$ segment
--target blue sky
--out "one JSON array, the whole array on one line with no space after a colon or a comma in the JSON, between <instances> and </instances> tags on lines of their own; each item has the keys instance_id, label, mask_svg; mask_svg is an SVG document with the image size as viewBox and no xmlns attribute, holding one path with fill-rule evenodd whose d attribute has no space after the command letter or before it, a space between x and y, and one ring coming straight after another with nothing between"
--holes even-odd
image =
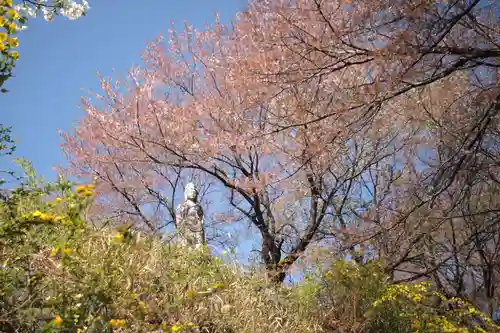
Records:
<instances>
[{"instance_id":1,"label":"blue sky","mask_svg":"<svg viewBox=\"0 0 500 333\"><path fill-rule=\"evenodd\" d=\"M20 46L18 50L21 57L14 72L15 76L8 81L5 86L10 92L6 94L0 94L0 123L13 127L13 136L19 140L17 155L32 161L36 170L48 180L55 177L52 167L59 163L65 163L59 147L60 139L57 129L69 130L73 122L79 118L81 114L78 107L80 99L87 89L99 90L99 81L95 73L110 75L113 68L117 74L126 73L127 69L140 63L139 55L148 41L152 40L161 33L166 34L173 20L177 29L182 29L184 20L199 28L203 28L205 22L214 23L215 11L220 14L223 22L227 22L246 6L246 0L187 0L183 1L165 0L89 0L91 8L87 16L72 22L60 16L49 24L40 17L29 22L28 29L19 34ZM8 160L0 159L0 169L7 167Z\"/></svg>"}]
</instances>

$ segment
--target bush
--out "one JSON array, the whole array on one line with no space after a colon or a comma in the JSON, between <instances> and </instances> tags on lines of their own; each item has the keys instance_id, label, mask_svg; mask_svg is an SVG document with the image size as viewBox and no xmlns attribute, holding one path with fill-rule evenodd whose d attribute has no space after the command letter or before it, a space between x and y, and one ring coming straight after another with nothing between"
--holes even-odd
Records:
<instances>
[{"instance_id":1,"label":"bush","mask_svg":"<svg viewBox=\"0 0 500 333\"><path fill-rule=\"evenodd\" d=\"M94 228L85 222L85 212L93 200L92 185L76 185L61 178L53 184L45 184L36 177L29 164L25 164L26 182L0 203L0 324L0 331L9 332L251 332L467 332L473 320L480 320L482 329L492 331L498 328L473 307L460 300L448 300L425 284L408 284L392 285L384 274L380 262L374 260L362 266L343 260L335 262L326 272L318 269L302 283L292 287L277 286L268 282L265 274L244 272L236 263L223 263L221 259L212 257L207 248L197 250L184 248L135 232L129 226ZM454 310L447 309L448 304L456 305Z\"/></svg>"},{"instance_id":2,"label":"bush","mask_svg":"<svg viewBox=\"0 0 500 333\"><path fill-rule=\"evenodd\" d=\"M315 315L322 328L329 332L352 332L375 333L381 332L416 333L425 333L452 332L456 333L477 332L499 332L500 328L474 306L461 299L447 297L432 288L432 284L424 282L412 284L408 283L393 284L383 270L383 262L379 260L371 260L362 265L344 260L340 260L333 263L332 267L325 272L317 274L316 302L311 309L311 315Z\"/></svg>"},{"instance_id":3,"label":"bush","mask_svg":"<svg viewBox=\"0 0 500 333\"><path fill-rule=\"evenodd\" d=\"M28 184L12 192L8 200L0 205L0 259L3 264L0 274L2 288L0 292L0 330L4 332L104 332L115 330L142 332L155 330L171 332L262 332L267 331L308 332L307 325L288 313L287 303L275 295L287 296L288 290L273 287L270 293L267 281L258 274L244 274L237 265L223 263L221 259L210 256L208 249L192 250L163 243L158 239L142 236L127 227L95 229L85 223L84 214L92 199L92 186L77 186L62 179L51 185L44 185L34 177L32 170L28 170Z\"/></svg>"}]
</instances>

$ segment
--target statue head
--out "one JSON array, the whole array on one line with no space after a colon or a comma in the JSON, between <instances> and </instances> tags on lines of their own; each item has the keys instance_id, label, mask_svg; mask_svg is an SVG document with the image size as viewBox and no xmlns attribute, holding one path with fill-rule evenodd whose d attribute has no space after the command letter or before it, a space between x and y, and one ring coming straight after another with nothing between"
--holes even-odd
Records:
<instances>
[{"instance_id":1,"label":"statue head","mask_svg":"<svg viewBox=\"0 0 500 333\"><path fill-rule=\"evenodd\" d=\"M197 201L198 193L193 183L188 183L185 188L184 195L184 200L186 201L188 200L196 202Z\"/></svg>"}]
</instances>

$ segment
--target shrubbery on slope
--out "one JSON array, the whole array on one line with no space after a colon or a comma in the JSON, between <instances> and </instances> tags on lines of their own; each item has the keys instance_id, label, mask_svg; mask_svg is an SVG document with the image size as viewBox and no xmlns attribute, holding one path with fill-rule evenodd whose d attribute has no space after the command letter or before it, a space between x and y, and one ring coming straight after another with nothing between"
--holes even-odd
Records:
<instances>
[{"instance_id":1,"label":"shrubbery on slope","mask_svg":"<svg viewBox=\"0 0 500 333\"><path fill-rule=\"evenodd\" d=\"M425 284L406 284L392 285L384 274L380 262L374 261L361 265L341 260L334 262L328 270L318 269L298 285L291 287L271 285L262 274L245 272L235 263L223 263L220 258L212 257L207 248L199 250L183 248L132 232L129 228L92 227L84 220L85 212L92 199L92 185L77 187L62 179L53 184L46 184L36 178L34 171L27 166L27 183L14 191L0 206L0 331L7 332L231 332L442 332L496 331L498 327L471 305L457 299L447 299Z\"/></svg>"}]
</instances>

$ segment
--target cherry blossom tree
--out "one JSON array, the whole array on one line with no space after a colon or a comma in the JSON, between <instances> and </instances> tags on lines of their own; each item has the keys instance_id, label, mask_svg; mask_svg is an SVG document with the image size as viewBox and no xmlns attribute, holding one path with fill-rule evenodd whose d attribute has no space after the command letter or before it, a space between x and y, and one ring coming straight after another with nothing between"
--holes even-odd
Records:
<instances>
[{"instance_id":1,"label":"cherry blossom tree","mask_svg":"<svg viewBox=\"0 0 500 333\"><path fill-rule=\"evenodd\" d=\"M212 196L228 208L216 218L249 222L261 238L260 258L280 282L288 268L311 247L326 241L340 253L353 250L358 245L387 259L387 270L399 279L431 278L471 245L479 257L477 235L493 235L498 220L494 194L498 185L498 133L499 89L496 83L498 47L498 20L494 19L495 3L483 4L478 1L359 1L355 2L310 0L290 1L255 1L228 27L219 22L200 31L187 24L182 34L172 30L166 43L160 38L150 44L143 54L145 68L132 68L126 80L101 79L103 92L82 100L86 115L64 139L63 148L71 165L69 171L77 177L98 177L100 194L119 210L132 217L137 227L157 232L168 218L176 224L171 209L180 185L175 179L186 179L190 173L214 184ZM160 203L158 215L147 208L149 203ZM482 203L474 208L469 204L480 198ZM492 265L488 258L483 265Z\"/></svg>"},{"instance_id":2,"label":"cherry blossom tree","mask_svg":"<svg viewBox=\"0 0 500 333\"><path fill-rule=\"evenodd\" d=\"M262 237L261 258L270 270L279 267L278 280L284 279L283 271L305 252L310 244L326 237L334 237L339 226L333 221L346 210L349 194L362 196L358 182L363 172L383 159L397 152L397 146L389 136L370 143L360 135L349 139L339 131L338 143L334 139L327 147L321 147L314 129L325 130L313 124L313 131L300 129L292 133L278 133L269 138L261 134L274 131L274 110L287 101L261 99L260 81L250 76L244 77L238 59L247 56L233 40L228 30L219 23L215 27L199 33L187 25L183 36L171 31L170 50L165 51L160 41L151 44L144 54L147 70L133 69L126 84L103 79L101 84L106 95L97 95L96 103L87 98L83 103L87 115L71 134L65 134L64 148L68 155L73 174L82 177L99 177L98 191L132 217L138 227L155 232L161 229L166 214L175 223L172 201L180 187L176 177L184 172L194 172L212 181L230 209L218 215L218 219L239 220L243 218L250 222ZM149 215L146 206L150 201L161 203L164 209L157 215ZM304 103L298 90L294 103ZM387 153L386 146L393 146L394 152ZM333 201L337 205L335 213L332 208ZM348 228L345 221L340 227Z\"/></svg>"},{"instance_id":3,"label":"cherry blossom tree","mask_svg":"<svg viewBox=\"0 0 500 333\"><path fill-rule=\"evenodd\" d=\"M306 113L292 112L282 113L277 131L286 131L291 128L308 127L317 122L324 123L329 119L341 120L351 128L370 128L375 136L386 135L385 128L394 124L402 130L414 130L413 142L398 182L393 182L380 200L370 184L372 209L363 219L370 224L361 240L375 241L378 254L389 260L388 270L411 279L431 276L445 284L459 286L454 293L462 297L466 281L462 278L451 281L449 270L451 262L460 262L459 275L474 273L468 284L477 283L490 300L494 295L491 281L499 281L497 239L499 217L497 213L498 169L498 122L499 100L498 77L498 3L474 1L437 2L433 1L388 1L362 2L317 1L254 1L244 16L245 27L240 32L242 38L250 28L255 50L261 50L261 60L246 64L266 82L277 86L309 89L314 88L325 96L324 103L308 109ZM326 141L335 134L322 133L321 137ZM283 89L282 95L291 95L291 89ZM385 181L379 171L375 179ZM425 252L429 245L434 250Z\"/></svg>"}]
</instances>

